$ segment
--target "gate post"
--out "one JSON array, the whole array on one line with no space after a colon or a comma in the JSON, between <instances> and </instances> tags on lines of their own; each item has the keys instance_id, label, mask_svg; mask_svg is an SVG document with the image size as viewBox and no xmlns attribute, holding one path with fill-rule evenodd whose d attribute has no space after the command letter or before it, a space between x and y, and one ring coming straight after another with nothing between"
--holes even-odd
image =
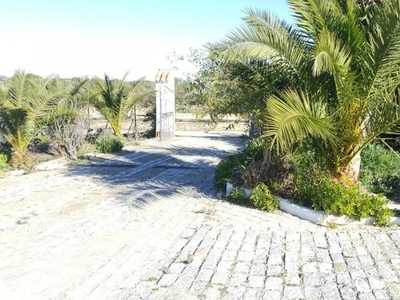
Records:
<instances>
[{"instance_id":1,"label":"gate post","mask_svg":"<svg viewBox=\"0 0 400 300\"><path fill-rule=\"evenodd\" d=\"M156 81L156 138L159 138L161 141L174 138L175 136L175 80L173 75L172 70L159 70L156 76L155 83Z\"/></svg>"}]
</instances>

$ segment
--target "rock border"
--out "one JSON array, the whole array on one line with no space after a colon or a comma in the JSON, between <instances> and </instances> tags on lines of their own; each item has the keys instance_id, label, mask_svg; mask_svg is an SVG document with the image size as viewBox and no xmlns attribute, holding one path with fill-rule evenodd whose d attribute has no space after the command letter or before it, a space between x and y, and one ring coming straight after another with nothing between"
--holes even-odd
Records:
<instances>
[{"instance_id":1,"label":"rock border","mask_svg":"<svg viewBox=\"0 0 400 300\"><path fill-rule=\"evenodd\" d=\"M289 214L297 217L301 219L309 221L315 224L326 226L345 225L353 224L354 225L365 225L372 224L374 218L364 218L359 221L356 221L345 216L328 215L321 211L316 211L312 209L298 205L293 203L289 200L281 197L277 197L279 204L279 208L283 211ZM232 184L228 182L226 185L226 195L229 195L231 191L235 188L237 188L242 191L245 197L250 197L252 190L247 188L241 187L236 187ZM395 225L400 226L400 217L392 217L391 220ZM389 208L393 207L393 205L388 205Z\"/></svg>"}]
</instances>

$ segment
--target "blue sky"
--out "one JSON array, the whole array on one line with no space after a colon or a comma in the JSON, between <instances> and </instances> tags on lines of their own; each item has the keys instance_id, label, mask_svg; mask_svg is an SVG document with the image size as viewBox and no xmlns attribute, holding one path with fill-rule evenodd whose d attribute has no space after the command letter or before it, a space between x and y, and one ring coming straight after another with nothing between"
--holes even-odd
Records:
<instances>
[{"instance_id":1,"label":"blue sky","mask_svg":"<svg viewBox=\"0 0 400 300\"><path fill-rule=\"evenodd\" d=\"M199 48L207 42L219 40L241 23L241 19L244 15L243 10L248 7L273 11L282 18L289 19L289 12L285 0L184 0L157 1L153 0L79 0L60 1L48 0L0 0L0 34L2 41L0 48L0 74L11 76L17 68L45 76L58 73L61 77L84 76L101 76L105 73L117 78L122 77L125 72L129 70L129 78L133 79L143 76L152 79L159 68L166 68L170 66L166 56L174 52L183 55L187 54L190 47ZM178 66L182 72L186 72L189 66L181 61Z\"/></svg>"}]
</instances>

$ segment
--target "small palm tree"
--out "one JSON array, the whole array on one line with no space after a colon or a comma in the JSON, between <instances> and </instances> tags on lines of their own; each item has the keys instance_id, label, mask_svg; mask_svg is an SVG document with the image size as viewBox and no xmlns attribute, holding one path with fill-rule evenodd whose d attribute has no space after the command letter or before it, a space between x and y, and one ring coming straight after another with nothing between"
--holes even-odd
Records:
<instances>
[{"instance_id":1,"label":"small palm tree","mask_svg":"<svg viewBox=\"0 0 400 300\"><path fill-rule=\"evenodd\" d=\"M264 11L248 9L244 25L236 30L221 43L209 45L210 47L222 50L228 59L259 59L271 64L292 82L267 100L266 135L273 137L273 146L280 152L290 151L294 146L306 138L312 139L318 143L321 154L327 158L328 168L332 175L348 182L356 182L359 170L358 158L361 151L367 144L400 122L399 92L400 88L400 0L371 1L337 0L289 0L288 3L294 14L295 25L291 25Z\"/></svg>"},{"instance_id":2,"label":"small palm tree","mask_svg":"<svg viewBox=\"0 0 400 300\"><path fill-rule=\"evenodd\" d=\"M57 101L57 95L50 90L49 85L52 79L43 79L37 76L20 71L17 71L14 75L8 82L0 103L1 107L0 112L0 116L4 125L5 137L10 144L13 150L11 164L18 166L24 165L29 162L28 151L28 146L45 124L48 114L51 110L51 106L55 105Z\"/></svg>"},{"instance_id":3,"label":"small palm tree","mask_svg":"<svg viewBox=\"0 0 400 300\"><path fill-rule=\"evenodd\" d=\"M61 107L70 107L72 100L79 91L84 83L83 81L68 88L61 79L50 77L44 79L32 74L28 74L22 71L17 71L11 79L7 83L5 91L1 93L0 110L0 117L3 124L3 130L5 133L5 137L11 146L13 151L12 153L11 164L18 167L29 164L28 147L32 141L43 128L49 124L56 112L61 116L60 111ZM63 115L71 113L70 109L64 111Z\"/></svg>"},{"instance_id":4,"label":"small palm tree","mask_svg":"<svg viewBox=\"0 0 400 300\"><path fill-rule=\"evenodd\" d=\"M97 91L92 98L92 103L101 113L106 119L110 125L114 133L118 138L122 138L122 129L123 123L128 114L136 103L141 100L144 96L142 92L140 83L143 82L143 78L129 83L125 81L127 74L127 72L122 80L113 80L106 74L103 81L99 78L95 78L95 83L97 87Z\"/></svg>"}]
</instances>

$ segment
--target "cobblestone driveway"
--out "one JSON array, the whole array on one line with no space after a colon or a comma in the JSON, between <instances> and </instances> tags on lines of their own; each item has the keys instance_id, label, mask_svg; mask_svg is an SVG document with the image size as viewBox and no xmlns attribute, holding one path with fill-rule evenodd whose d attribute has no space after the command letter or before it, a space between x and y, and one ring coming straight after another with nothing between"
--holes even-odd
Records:
<instances>
[{"instance_id":1,"label":"cobblestone driveway","mask_svg":"<svg viewBox=\"0 0 400 300\"><path fill-rule=\"evenodd\" d=\"M19 177L9 177L0 180L0 299L253 299L400 299L400 234L398 230L369 227L343 227L336 229L320 227L281 212L267 213L223 202L213 187L213 171L219 159L240 147L240 138L223 135L179 137L168 143L148 141L130 151L91 158L91 165L71 165L60 169L37 172Z\"/></svg>"}]
</instances>

